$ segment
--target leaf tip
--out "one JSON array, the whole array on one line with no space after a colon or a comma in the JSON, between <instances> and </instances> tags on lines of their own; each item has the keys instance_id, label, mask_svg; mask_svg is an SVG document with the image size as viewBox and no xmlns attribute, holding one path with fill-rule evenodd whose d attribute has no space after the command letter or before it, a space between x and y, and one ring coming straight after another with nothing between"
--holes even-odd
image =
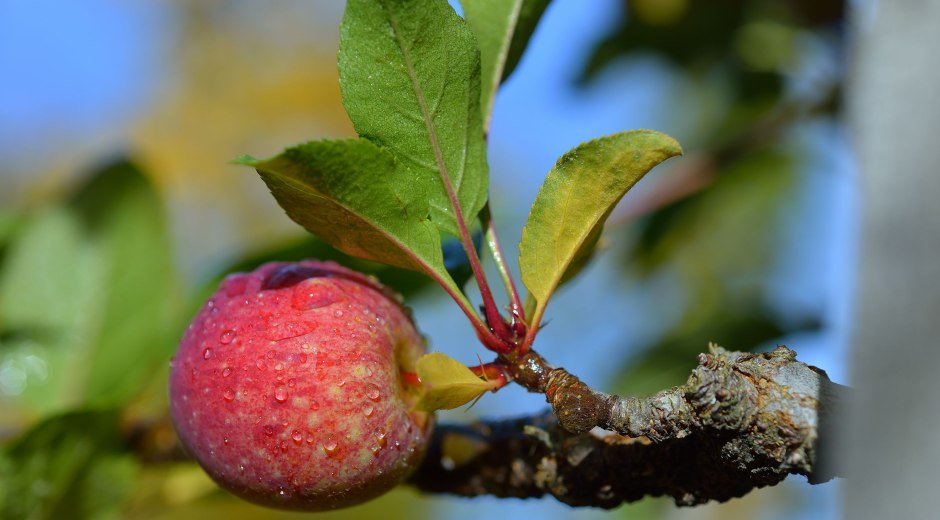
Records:
<instances>
[{"instance_id":1,"label":"leaf tip","mask_svg":"<svg viewBox=\"0 0 940 520\"><path fill-rule=\"evenodd\" d=\"M260 160L250 155L242 154L230 161L230 164L244 166L254 167L261 163Z\"/></svg>"}]
</instances>

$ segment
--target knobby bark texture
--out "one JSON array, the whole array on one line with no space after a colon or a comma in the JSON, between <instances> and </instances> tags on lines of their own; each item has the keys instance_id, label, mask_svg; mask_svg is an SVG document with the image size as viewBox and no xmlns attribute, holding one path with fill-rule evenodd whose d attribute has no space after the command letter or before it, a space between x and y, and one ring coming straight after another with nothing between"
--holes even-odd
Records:
<instances>
[{"instance_id":1,"label":"knobby bark texture","mask_svg":"<svg viewBox=\"0 0 940 520\"><path fill-rule=\"evenodd\" d=\"M823 371L796 360L796 354L785 346L762 354L733 352L711 345L709 353L701 355L686 384L643 398L624 398L596 392L563 369L551 368L534 352L506 364L515 381L532 391L544 393L553 410L532 417L438 427L429 454L410 482L423 491L468 496L489 495L520 498L552 496L569 505L610 508L648 496L671 496L678 505L688 506L742 496L754 488L776 484L790 474L806 475L810 483L822 483L840 474L825 458L827 440L849 390L830 381Z\"/></svg>"}]
</instances>

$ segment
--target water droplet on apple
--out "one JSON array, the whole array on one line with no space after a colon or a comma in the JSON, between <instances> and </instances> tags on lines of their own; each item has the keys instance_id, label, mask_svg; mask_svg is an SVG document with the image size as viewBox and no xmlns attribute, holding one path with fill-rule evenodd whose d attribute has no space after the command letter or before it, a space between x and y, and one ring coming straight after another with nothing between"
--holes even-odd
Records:
<instances>
[{"instance_id":1,"label":"water droplet on apple","mask_svg":"<svg viewBox=\"0 0 940 520\"><path fill-rule=\"evenodd\" d=\"M331 437L326 440L322 445L322 447L327 456L332 458L336 458L339 456L339 452L337 442Z\"/></svg>"},{"instance_id":2,"label":"water droplet on apple","mask_svg":"<svg viewBox=\"0 0 940 520\"><path fill-rule=\"evenodd\" d=\"M368 387L367 393L367 397L371 400L377 402L381 400L381 393L378 387L374 384L370 383Z\"/></svg>"},{"instance_id":3,"label":"water droplet on apple","mask_svg":"<svg viewBox=\"0 0 940 520\"><path fill-rule=\"evenodd\" d=\"M206 360L210 359L210 358L212 354L211 349L207 348L206 348L203 353L203 358Z\"/></svg>"},{"instance_id":4,"label":"water droplet on apple","mask_svg":"<svg viewBox=\"0 0 940 520\"><path fill-rule=\"evenodd\" d=\"M295 443L299 445L303 440L303 436L301 432L298 430L294 430L292 433L292 438Z\"/></svg>"},{"instance_id":5,"label":"water droplet on apple","mask_svg":"<svg viewBox=\"0 0 940 520\"><path fill-rule=\"evenodd\" d=\"M333 291L327 290L321 286L317 287L307 283L297 285L294 291L291 304L294 309L303 311L315 309L331 305L337 301L337 296Z\"/></svg>"},{"instance_id":6,"label":"water droplet on apple","mask_svg":"<svg viewBox=\"0 0 940 520\"><path fill-rule=\"evenodd\" d=\"M374 457L378 457L382 451L382 447L377 445L375 446L370 447L370 451L371 451Z\"/></svg>"},{"instance_id":7,"label":"water droplet on apple","mask_svg":"<svg viewBox=\"0 0 940 520\"><path fill-rule=\"evenodd\" d=\"M258 370L265 370L265 365L263 359L259 358L256 362L255 366L256 366Z\"/></svg>"},{"instance_id":8,"label":"water droplet on apple","mask_svg":"<svg viewBox=\"0 0 940 520\"><path fill-rule=\"evenodd\" d=\"M273 359L275 356L275 351L273 350L269 350L266 355L267 358L269 359Z\"/></svg>"},{"instance_id":9,"label":"water droplet on apple","mask_svg":"<svg viewBox=\"0 0 940 520\"><path fill-rule=\"evenodd\" d=\"M364 414L366 417L370 417L373 415L374 411L374 407L371 405L367 405L363 410Z\"/></svg>"},{"instance_id":10,"label":"water droplet on apple","mask_svg":"<svg viewBox=\"0 0 940 520\"><path fill-rule=\"evenodd\" d=\"M274 427L270 425L266 425L263 427L263 431L266 436L273 436L274 432Z\"/></svg>"},{"instance_id":11,"label":"water droplet on apple","mask_svg":"<svg viewBox=\"0 0 940 520\"><path fill-rule=\"evenodd\" d=\"M299 360L301 364L305 364L307 361L307 354L305 353L301 353L299 356Z\"/></svg>"},{"instance_id":12,"label":"water droplet on apple","mask_svg":"<svg viewBox=\"0 0 940 520\"><path fill-rule=\"evenodd\" d=\"M231 368L227 367L223 369L222 374L223 377L229 377L231 373Z\"/></svg>"},{"instance_id":13,"label":"water droplet on apple","mask_svg":"<svg viewBox=\"0 0 940 520\"><path fill-rule=\"evenodd\" d=\"M234 400L235 396L234 390L230 389L226 389L223 394L223 397L226 402L230 402Z\"/></svg>"},{"instance_id":14,"label":"water droplet on apple","mask_svg":"<svg viewBox=\"0 0 940 520\"><path fill-rule=\"evenodd\" d=\"M318 410L319 410L319 404L316 400L312 400L310 405L310 409L315 411Z\"/></svg>"},{"instance_id":15,"label":"water droplet on apple","mask_svg":"<svg viewBox=\"0 0 940 520\"><path fill-rule=\"evenodd\" d=\"M292 378L288 380L288 386L292 388L296 385L295 379Z\"/></svg>"},{"instance_id":16,"label":"water droplet on apple","mask_svg":"<svg viewBox=\"0 0 940 520\"><path fill-rule=\"evenodd\" d=\"M386 447L387 443L387 434L384 428L380 427L374 431L373 435L376 439L378 443L382 448Z\"/></svg>"},{"instance_id":17,"label":"water droplet on apple","mask_svg":"<svg viewBox=\"0 0 940 520\"><path fill-rule=\"evenodd\" d=\"M277 402L282 403L286 401L288 396L287 391L283 386L279 386L275 391L274 397Z\"/></svg>"},{"instance_id":18,"label":"water droplet on apple","mask_svg":"<svg viewBox=\"0 0 940 520\"><path fill-rule=\"evenodd\" d=\"M283 370L284 366L283 364L279 362L279 363L276 364L274 368L276 371L280 371Z\"/></svg>"},{"instance_id":19,"label":"water droplet on apple","mask_svg":"<svg viewBox=\"0 0 940 520\"><path fill-rule=\"evenodd\" d=\"M233 329L229 329L222 332L220 336L220 340L221 344L226 345L232 343L236 337L237 333Z\"/></svg>"}]
</instances>

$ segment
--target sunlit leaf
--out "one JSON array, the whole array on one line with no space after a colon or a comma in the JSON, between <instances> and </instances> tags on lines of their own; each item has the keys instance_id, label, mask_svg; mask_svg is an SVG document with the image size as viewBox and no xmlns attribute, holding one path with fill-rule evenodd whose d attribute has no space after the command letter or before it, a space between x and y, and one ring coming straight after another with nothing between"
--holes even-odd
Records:
<instances>
[{"instance_id":1,"label":"sunlit leaf","mask_svg":"<svg viewBox=\"0 0 940 520\"><path fill-rule=\"evenodd\" d=\"M681 148L675 140L661 133L645 130L638 130L615 134L584 143L562 156L549 173L534 202L520 242L520 264L523 281L536 301L535 320L541 316L550 297L556 288L576 274L588 260L600 235L604 222L616 204L643 175L665 159L681 154Z\"/></svg>"},{"instance_id":2,"label":"sunlit leaf","mask_svg":"<svg viewBox=\"0 0 940 520\"><path fill-rule=\"evenodd\" d=\"M467 221L473 221L487 199L487 164L480 106L480 57L474 36L445 0L349 0L342 25L339 58L340 82L344 104L359 135L392 152L412 173L407 183L429 200L432 221L450 234L459 236L456 214L447 191L452 189Z\"/></svg>"},{"instance_id":3,"label":"sunlit leaf","mask_svg":"<svg viewBox=\"0 0 940 520\"><path fill-rule=\"evenodd\" d=\"M444 354L435 352L423 356L416 361L416 369L425 391L416 407L426 411L457 408L471 401L487 391L495 388L497 383L483 380L472 372L469 368L458 361Z\"/></svg>"},{"instance_id":4,"label":"sunlit leaf","mask_svg":"<svg viewBox=\"0 0 940 520\"><path fill-rule=\"evenodd\" d=\"M456 288L444 266L439 231L429 219L427 185L409 182L412 172L387 151L366 140L312 142L289 149L280 155L269 160L241 159L240 163L255 167L280 205L292 219L337 249L352 256L426 273L443 285Z\"/></svg>"},{"instance_id":5,"label":"sunlit leaf","mask_svg":"<svg viewBox=\"0 0 940 520\"><path fill-rule=\"evenodd\" d=\"M465 16L478 41L481 53L482 75L482 92L481 103L485 122L483 127L488 128L495 96L501 82L508 78L518 63L541 16L551 0L461 0Z\"/></svg>"}]
</instances>

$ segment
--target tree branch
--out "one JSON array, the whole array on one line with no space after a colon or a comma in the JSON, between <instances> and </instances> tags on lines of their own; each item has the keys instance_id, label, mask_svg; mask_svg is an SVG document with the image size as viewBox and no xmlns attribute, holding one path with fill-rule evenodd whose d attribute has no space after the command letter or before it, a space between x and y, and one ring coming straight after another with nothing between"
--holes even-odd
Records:
<instances>
[{"instance_id":1,"label":"tree branch","mask_svg":"<svg viewBox=\"0 0 940 520\"><path fill-rule=\"evenodd\" d=\"M689 506L713 500L722 501L744 495L752 489L778 483L789 474L805 474L811 483L822 483L840 474L823 459L830 426L849 389L831 382L823 371L795 360L795 352L783 346L764 354L730 352L713 345L708 354L702 354L686 384L645 398L621 398L595 392L562 369L551 369L539 357L516 360L516 380L533 391L544 391L554 410L533 417L438 427L429 454L410 482L423 491L468 496L488 495L522 498L550 495L569 505L611 508L647 496L672 496L678 505ZM588 432L590 421L621 434Z\"/></svg>"},{"instance_id":2,"label":"tree branch","mask_svg":"<svg viewBox=\"0 0 940 520\"><path fill-rule=\"evenodd\" d=\"M530 417L456 425L438 425L425 459L409 482L422 491L471 497L485 495L500 497L531 498L550 495L569 505L610 508L648 496L671 496L679 506L687 506L739 497L756 488L777 484L790 474L804 474L813 485L844 474L844 469L830 465L828 442L832 441L851 389L831 382L823 371L795 360L795 353L784 346L763 354L731 352L712 345L683 385L643 398L623 398L595 392L562 369L552 369L532 351L519 361L515 381L531 389L556 387L546 398L555 408ZM144 462L156 463L189 458L180 447L168 416L127 430L128 445ZM558 417L569 417L568 425L584 426L590 417L623 433L581 430L573 434Z\"/></svg>"}]
</instances>

